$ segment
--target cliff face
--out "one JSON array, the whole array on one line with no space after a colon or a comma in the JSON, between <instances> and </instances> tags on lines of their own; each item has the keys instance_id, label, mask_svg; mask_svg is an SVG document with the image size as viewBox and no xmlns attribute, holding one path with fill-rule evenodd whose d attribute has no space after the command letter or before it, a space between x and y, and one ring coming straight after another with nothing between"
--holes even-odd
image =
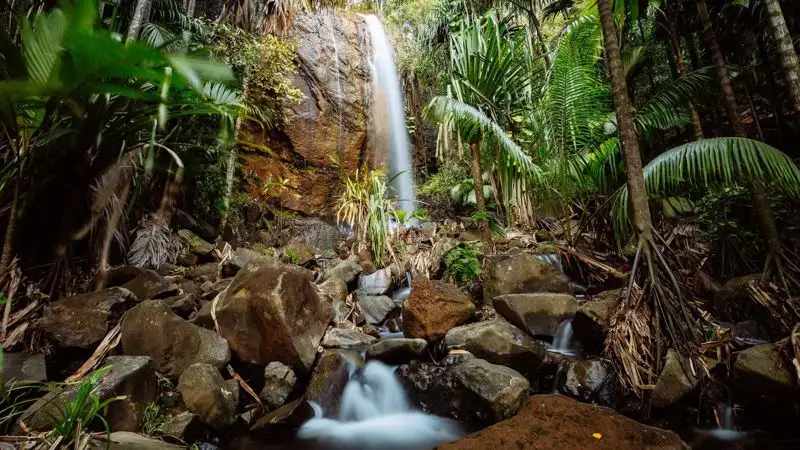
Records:
<instances>
[{"instance_id":1,"label":"cliff face","mask_svg":"<svg viewBox=\"0 0 800 450\"><path fill-rule=\"evenodd\" d=\"M290 77L296 86L304 93L302 104L287 107L283 114L283 124L267 136L253 133L246 137L269 148L272 153L244 149L241 154L247 169L254 177L250 185L255 195L265 198L258 185L270 181L287 180L285 188L269 190L266 200L283 208L306 214L331 215L335 212L335 199L342 191L341 168L351 175L369 163L368 146L369 102L371 87L369 60L369 38L360 16L339 16L327 11L300 16L295 19L288 36L298 44L298 72Z\"/></svg>"}]
</instances>

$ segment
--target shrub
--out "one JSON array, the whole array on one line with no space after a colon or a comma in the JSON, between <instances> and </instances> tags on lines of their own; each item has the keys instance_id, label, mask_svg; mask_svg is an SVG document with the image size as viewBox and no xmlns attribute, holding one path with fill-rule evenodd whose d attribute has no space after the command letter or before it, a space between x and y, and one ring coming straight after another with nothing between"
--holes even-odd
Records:
<instances>
[{"instance_id":1,"label":"shrub","mask_svg":"<svg viewBox=\"0 0 800 450\"><path fill-rule=\"evenodd\" d=\"M447 252L443 257L442 261L445 267L445 277L450 277L460 284L465 284L474 281L481 272L480 254L479 244L462 244Z\"/></svg>"}]
</instances>

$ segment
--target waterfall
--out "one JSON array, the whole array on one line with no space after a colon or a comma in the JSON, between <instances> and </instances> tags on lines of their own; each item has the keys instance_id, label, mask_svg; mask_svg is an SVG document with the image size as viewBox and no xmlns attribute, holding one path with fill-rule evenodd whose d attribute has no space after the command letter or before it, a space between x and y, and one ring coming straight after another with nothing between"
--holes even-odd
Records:
<instances>
[{"instance_id":1,"label":"waterfall","mask_svg":"<svg viewBox=\"0 0 800 450\"><path fill-rule=\"evenodd\" d=\"M310 440L324 449L361 450L427 450L441 443L457 440L462 434L457 424L451 420L430 415L412 410L401 384L394 374L394 369L378 361L369 361L361 372L353 370L342 396L338 420L323 417L323 412L319 406L311 403L316 416L304 424L298 432L298 438L305 440Z\"/></svg>"},{"instance_id":2,"label":"waterfall","mask_svg":"<svg viewBox=\"0 0 800 450\"><path fill-rule=\"evenodd\" d=\"M576 357L580 355L580 352L574 338L573 334L572 319L567 319L560 323L553 338L552 346L550 351L569 356Z\"/></svg>"},{"instance_id":3,"label":"waterfall","mask_svg":"<svg viewBox=\"0 0 800 450\"><path fill-rule=\"evenodd\" d=\"M415 196L413 176L413 167L409 139L406 127L403 98L389 40L379 19L374 15L363 15L371 38L373 60L372 65L373 91L373 106L372 115L376 123L376 149L389 152L389 177L399 199L399 208L411 213L415 210Z\"/></svg>"}]
</instances>

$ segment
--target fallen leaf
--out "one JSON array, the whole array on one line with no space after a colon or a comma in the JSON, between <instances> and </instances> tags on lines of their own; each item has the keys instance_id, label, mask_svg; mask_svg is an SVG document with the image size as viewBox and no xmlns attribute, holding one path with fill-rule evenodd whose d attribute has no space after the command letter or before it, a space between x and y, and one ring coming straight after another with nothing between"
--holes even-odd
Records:
<instances>
[{"instance_id":1,"label":"fallen leaf","mask_svg":"<svg viewBox=\"0 0 800 450\"><path fill-rule=\"evenodd\" d=\"M602 434L600 433L593 433L592 436L596 439L600 439L602 438Z\"/></svg>"}]
</instances>

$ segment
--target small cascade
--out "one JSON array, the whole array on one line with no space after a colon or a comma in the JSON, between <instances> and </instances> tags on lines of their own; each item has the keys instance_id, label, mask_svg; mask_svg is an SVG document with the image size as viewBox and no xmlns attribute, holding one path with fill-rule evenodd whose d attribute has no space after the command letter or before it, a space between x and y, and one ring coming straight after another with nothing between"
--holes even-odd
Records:
<instances>
[{"instance_id":1,"label":"small cascade","mask_svg":"<svg viewBox=\"0 0 800 450\"><path fill-rule=\"evenodd\" d=\"M579 348L574 338L574 334L572 324L572 319L567 319L560 323L558 328L553 338L552 346L549 351L570 356L578 356Z\"/></svg>"},{"instance_id":2,"label":"small cascade","mask_svg":"<svg viewBox=\"0 0 800 450\"><path fill-rule=\"evenodd\" d=\"M714 440L729 443L740 440L748 436L747 432L739 430L735 427L733 409L730 404L724 403L718 403L714 410L716 420L718 428L709 430L696 430L697 434L701 436L706 436Z\"/></svg>"},{"instance_id":3,"label":"small cascade","mask_svg":"<svg viewBox=\"0 0 800 450\"><path fill-rule=\"evenodd\" d=\"M389 151L389 178L399 200L399 208L407 211L409 215L415 210L415 195L411 149L405 119L404 103L390 42L378 17L374 15L363 15L371 39L373 62L372 67L373 89L373 109L372 114L376 130L376 151Z\"/></svg>"},{"instance_id":4,"label":"small cascade","mask_svg":"<svg viewBox=\"0 0 800 450\"><path fill-rule=\"evenodd\" d=\"M410 272L407 272L405 284L397 289L392 293L392 298L395 303L403 303L409 296L411 292L412 280Z\"/></svg>"},{"instance_id":5,"label":"small cascade","mask_svg":"<svg viewBox=\"0 0 800 450\"><path fill-rule=\"evenodd\" d=\"M310 440L324 449L403 450L429 449L440 443L457 440L462 434L460 428L454 421L412 410L401 384L394 374L394 369L378 361L369 361L362 370L353 370L342 396L338 419L324 418L320 406L311 403L316 416L304 424L298 432L298 438L305 440Z\"/></svg>"}]
</instances>

